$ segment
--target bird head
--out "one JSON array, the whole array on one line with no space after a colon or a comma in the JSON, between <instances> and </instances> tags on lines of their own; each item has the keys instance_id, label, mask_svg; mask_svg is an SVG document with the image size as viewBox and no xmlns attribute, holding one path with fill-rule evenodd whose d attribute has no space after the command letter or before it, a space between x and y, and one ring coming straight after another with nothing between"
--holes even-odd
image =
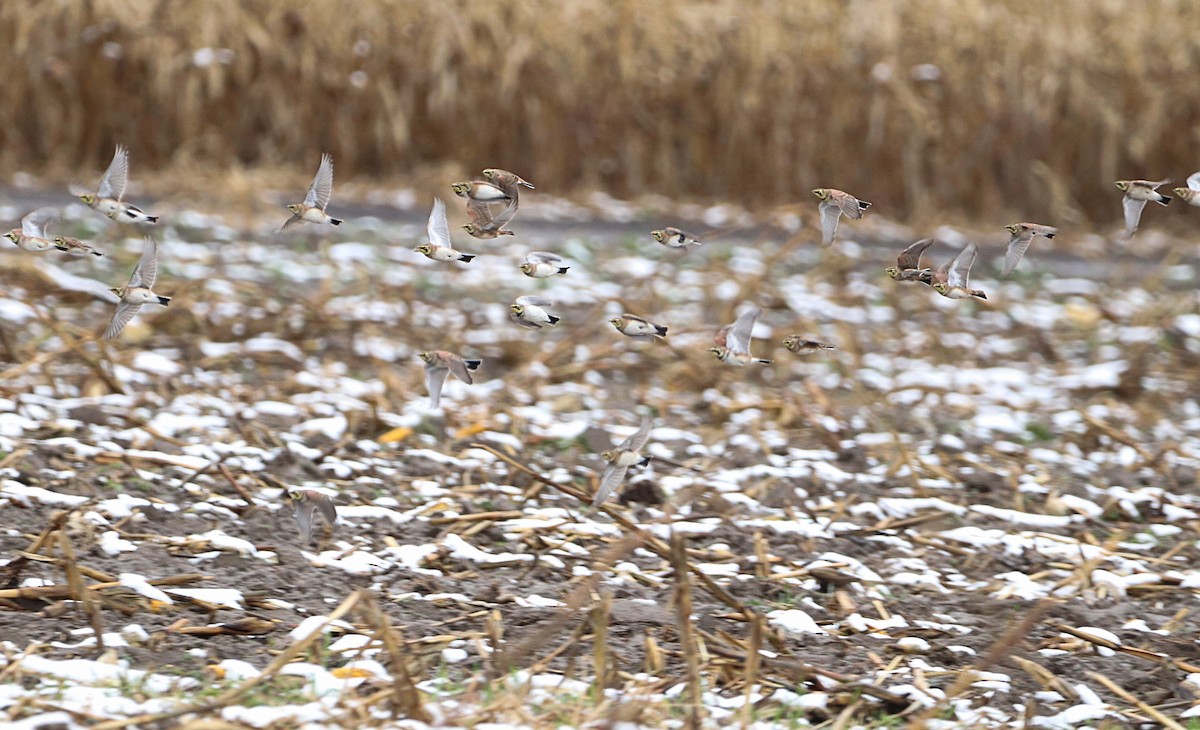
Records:
<instances>
[{"instance_id":1,"label":"bird head","mask_svg":"<svg viewBox=\"0 0 1200 730\"><path fill-rule=\"evenodd\" d=\"M823 201L828 199L830 194L828 189L813 189L811 192L819 199Z\"/></svg>"},{"instance_id":2,"label":"bird head","mask_svg":"<svg viewBox=\"0 0 1200 730\"><path fill-rule=\"evenodd\" d=\"M612 462L616 457L616 452L613 450L609 450L602 452L601 456L605 461Z\"/></svg>"},{"instance_id":3,"label":"bird head","mask_svg":"<svg viewBox=\"0 0 1200 730\"><path fill-rule=\"evenodd\" d=\"M892 267L885 268L885 273L887 273L891 279L895 279L899 277L900 271L898 267Z\"/></svg>"},{"instance_id":4,"label":"bird head","mask_svg":"<svg viewBox=\"0 0 1200 730\"><path fill-rule=\"evenodd\" d=\"M123 289L114 287L107 289L119 298L123 297Z\"/></svg>"},{"instance_id":5,"label":"bird head","mask_svg":"<svg viewBox=\"0 0 1200 730\"><path fill-rule=\"evenodd\" d=\"M91 193L82 193L77 196L81 201L90 206L95 204L97 199L95 194Z\"/></svg>"},{"instance_id":6,"label":"bird head","mask_svg":"<svg viewBox=\"0 0 1200 730\"><path fill-rule=\"evenodd\" d=\"M492 181L498 178L499 171L493 168L483 169L482 173L487 180Z\"/></svg>"},{"instance_id":7,"label":"bird head","mask_svg":"<svg viewBox=\"0 0 1200 730\"><path fill-rule=\"evenodd\" d=\"M1115 186L1119 189L1123 191L1128 191L1130 187L1130 181L1116 181Z\"/></svg>"},{"instance_id":8,"label":"bird head","mask_svg":"<svg viewBox=\"0 0 1200 730\"><path fill-rule=\"evenodd\" d=\"M477 227L473 224L466 224L461 227L471 235L475 235L478 231Z\"/></svg>"},{"instance_id":9,"label":"bird head","mask_svg":"<svg viewBox=\"0 0 1200 730\"><path fill-rule=\"evenodd\" d=\"M523 305L515 304L510 305L510 309L514 315L519 316L523 314L524 309Z\"/></svg>"},{"instance_id":10,"label":"bird head","mask_svg":"<svg viewBox=\"0 0 1200 730\"><path fill-rule=\"evenodd\" d=\"M613 317L608 320L611 324L619 330L622 326L625 320L621 317Z\"/></svg>"},{"instance_id":11,"label":"bird head","mask_svg":"<svg viewBox=\"0 0 1200 730\"><path fill-rule=\"evenodd\" d=\"M1011 224L1003 227L1012 234L1015 235L1019 233L1021 227L1020 224Z\"/></svg>"},{"instance_id":12,"label":"bird head","mask_svg":"<svg viewBox=\"0 0 1200 730\"><path fill-rule=\"evenodd\" d=\"M292 214L300 215L301 211L301 206L298 204L288 204L285 209L289 210Z\"/></svg>"},{"instance_id":13,"label":"bird head","mask_svg":"<svg viewBox=\"0 0 1200 730\"><path fill-rule=\"evenodd\" d=\"M1178 197L1182 199L1188 199L1190 192L1194 192L1188 188L1180 187L1173 189L1173 193Z\"/></svg>"},{"instance_id":14,"label":"bird head","mask_svg":"<svg viewBox=\"0 0 1200 730\"><path fill-rule=\"evenodd\" d=\"M717 347L711 347L707 349L711 353L718 359L723 359L727 352L727 348Z\"/></svg>"},{"instance_id":15,"label":"bird head","mask_svg":"<svg viewBox=\"0 0 1200 730\"><path fill-rule=\"evenodd\" d=\"M535 266L531 263L525 262L527 263L522 263L519 267L522 272L527 275L532 275Z\"/></svg>"},{"instance_id":16,"label":"bird head","mask_svg":"<svg viewBox=\"0 0 1200 730\"><path fill-rule=\"evenodd\" d=\"M428 256L432 253L433 249L432 245L428 243L424 243L419 245L413 249L414 251Z\"/></svg>"},{"instance_id":17,"label":"bird head","mask_svg":"<svg viewBox=\"0 0 1200 730\"><path fill-rule=\"evenodd\" d=\"M939 294L946 295L950 288L949 284L946 282L938 282L933 285L933 287Z\"/></svg>"},{"instance_id":18,"label":"bird head","mask_svg":"<svg viewBox=\"0 0 1200 730\"><path fill-rule=\"evenodd\" d=\"M15 244L19 239L19 234L17 230L12 230L12 231L5 233L3 237L7 238Z\"/></svg>"},{"instance_id":19,"label":"bird head","mask_svg":"<svg viewBox=\"0 0 1200 730\"><path fill-rule=\"evenodd\" d=\"M471 189L471 186L469 182L455 182L451 184L452 191L461 197L465 197Z\"/></svg>"},{"instance_id":20,"label":"bird head","mask_svg":"<svg viewBox=\"0 0 1200 730\"><path fill-rule=\"evenodd\" d=\"M651 232L652 237L658 242L662 243L666 240L667 236L667 232L664 230L655 230Z\"/></svg>"},{"instance_id":21,"label":"bird head","mask_svg":"<svg viewBox=\"0 0 1200 730\"><path fill-rule=\"evenodd\" d=\"M798 341L797 337L793 335L794 336L789 336L782 341L783 346L790 351L794 351L794 347L795 348Z\"/></svg>"},{"instance_id":22,"label":"bird head","mask_svg":"<svg viewBox=\"0 0 1200 730\"><path fill-rule=\"evenodd\" d=\"M418 356L423 362L430 363L434 358L433 353L428 351L423 352L419 352Z\"/></svg>"}]
</instances>

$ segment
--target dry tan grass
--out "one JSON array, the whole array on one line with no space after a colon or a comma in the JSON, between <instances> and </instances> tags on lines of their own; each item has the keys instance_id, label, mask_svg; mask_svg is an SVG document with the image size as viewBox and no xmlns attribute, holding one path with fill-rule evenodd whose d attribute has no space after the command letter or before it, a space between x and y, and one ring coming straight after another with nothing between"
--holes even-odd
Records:
<instances>
[{"instance_id":1,"label":"dry tan grass","mask_svg":"<svg viewBox=\"0 0 1200 730\"><path fill-rule=\"evenodd\" d=\"M810 187L844 187L894 213L915 217L947 209L969 216L1014 214L1059 222L1114 218L1113 178L1183 176L1193 171L1200 134L1200 47L1193 42L1200 6L1192 0L1164 0L1132 7L1120 0L1068 0L1032 6L1024 0L943 0L767 1L562 2L377 0L359 3L313 0L299 5L228 0L199 3L154 3L114 0L74 3L10 0L0 5L0 41L6 50L5 104L0 107L0 163L56 176L103 169L117 140L130 145L139 168L314 166L320 150L333 152L340 174L399 181L411 169L431 165L468 171L491 165L510 168L550 190L601 188L620 196L655 190L674 196L773 204L808 199Z\"/></svg>"}]
</instances>

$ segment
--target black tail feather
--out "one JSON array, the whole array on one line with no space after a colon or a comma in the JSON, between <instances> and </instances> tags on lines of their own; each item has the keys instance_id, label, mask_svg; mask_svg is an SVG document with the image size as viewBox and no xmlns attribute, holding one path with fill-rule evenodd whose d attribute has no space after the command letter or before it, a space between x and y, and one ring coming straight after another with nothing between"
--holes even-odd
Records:
<instances>
[{"instance_id":1,"label":"black tail feather","mask_svg":"<svg viewBox=\"0 0 1200 730\"><path fill-rule=\"evenodd\" d=\"M171 298L162 296L158 296L158 300L159 304L165 307L169 305Z\"/></svg>"},{"instance_id":2,"label":"black tail feather","mask_svg":"<svg viewBox=\"0 0 1200 730\"><path fill-rule=\"evenodd\" d=\"M465 364L468 370L473 371L477 369L481 365L482 361L481 359L476 359L472 360L464 360L464 364Z\"/></svg>"},{"instance_id":3,"label":"black tail feather","mask_svg":"<svg viewBox=\"0 0 1200 730\"><path fill-rule=\"evenodd\" d=\"M330 223L335 226L336 226L340 225L343 221L342 219L338 219L330 218Z\"/></svg>"},{"instance_id":4,"label":"black tail feather","mask_svg":"<svg viewBox=\"0 0 1200 730\"><path fill-rule=\"evenodd\" d=\"M461 254L459 260L465 263L469 262L476 257L476 255L466 254Z\"/></svg>"},{"instance_id":5,"label":"black tail feather","mask_svg":"<svg viewBox=\"0 0 1200 730\"><path fill-rule=\"evenodd\" d=\"M557 274L566 274L570 267L560 267L558 270Z\"/></svg>"},{"instance_id":6,"label":"black tail feather","mask_svg":"<svg viewBox=\"0 0 1200 730\"><path fill-rule=\"evenodd\" d=\"M551 324L557 324L560 320L561 318L557 316L553 315L547 315L548 319Z\"/></svg>"}]
</instances>

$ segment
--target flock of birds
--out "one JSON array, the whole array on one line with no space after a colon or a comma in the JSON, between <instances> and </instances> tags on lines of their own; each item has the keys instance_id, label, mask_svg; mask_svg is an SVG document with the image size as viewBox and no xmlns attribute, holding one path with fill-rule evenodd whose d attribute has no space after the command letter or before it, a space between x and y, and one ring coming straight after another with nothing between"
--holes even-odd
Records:
<instances>
[{"instance_id":1,"label":"flock of birds","mask_svg":"<svg viewBox=\"0 0 1200 730\"><path fill-rule=\"evenodd\" d=\"M514 173L495 168L483 169L483 179L451 183L451 190L465 201L469 223L461 227L471 236L485 241L515 234L506 228L519 209L520 190L535 187ZM921 268L921 258L935 239L922 239L903 249L895 266L884 270L893 280L924 283L948 299L987 298L985 291L969 287L969 274L979 251L973 241L937 269ZM154 293L159 249L154 238L148 235L138 263L126 285L109 289L118 299L118 306L102 336L107 340L115 339L145 304L168 305L171 298ZM95 191L71 190L82 202L116 222L152 225L159 220L123 199L128 179L128 151L120 145ZM42 252L53 248L73 255L104 255L91 244L66 236L49 236L46 228L60 217L56 208L40 208L22 217L21 227L3 235L26 251ZM622 484L629 469L651 460L641 453L651 431L651 421L644 417L638 430L614 449L601 454L606 464L592 503L599 506ZM331 155L323 153L316 174L303 201L285 206L291 214L280 231L308 224L337 226L344 222L326 213L333 186L333 167ZM754 306L717 332L710 352L720 361L735 367L773 362L751 354L752 334L762 310ZM452 374L467 385L482 362L444 350L420 351L431 408L437 409L446 378ZM812 191L817 198L823 248L833 245L842 216L858 221L871 204L839 189L819 188ZM469 262L476 256L453 249L444 201L435 197L427 227L428 239L413 250L437 262ZM1136 233L1145 204L1151 201L1165 206L1172 200L1156 189L1170 181L1125 180L1114 183L1122 192L1126 239ZM304 541L309 542L314 517L320 513L332 526L338 518L332 498L316 490L293 490L293 514ZM539 296L519 296L510 307L510 320L520 327L534 331L554 327L561 319L550 311L554 302ZM1010 234L1002 274L1011 274L1036 237L1051 239L1058 233L1054 227L1024 222L1005 226ZM665 339L669 327L626 312L609 320L618 332L633 339L649 341ZM542 279L565 275L570 269L557 254L536 251L528 253L518 268L528 277ZM701 245L701 239L673 226L650 232L654 240L669 248L686 250ZM787 350L801 355L834 348L830 345L792 334L781 342ZM1186 187L1173 189L1176 197L1200 208L1200 174L1190 175Z\"/></svg>"}]
</instances>

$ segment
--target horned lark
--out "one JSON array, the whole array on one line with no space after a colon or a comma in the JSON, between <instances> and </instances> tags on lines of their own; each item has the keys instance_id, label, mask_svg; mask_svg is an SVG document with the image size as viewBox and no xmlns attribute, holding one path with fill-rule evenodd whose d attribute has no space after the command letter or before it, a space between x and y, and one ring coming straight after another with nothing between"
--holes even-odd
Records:
<instances>
[{"instance_id":1,"label":"horned lark","mask_svg":"<svg viewBox=\"0 0 1200 730\"><path fill-rule=\"evenodd\" d=\"M116 338L145 303L157 303L164 307L169 304L170 298L155 294L152 290L157 275L157 242L147 235L141 257L126 287L109 289L120 299L116 312L103 334L103 339L110 340Z\"/></svg>"},{"instance_id":2,"label":"horned lark","mask_svg":"<svg viewBox=\"0 0 1200 730\"><path fill-rule=\"evenodd\" d=\"M463 181L450 184L453 192L460 197L483 202L505 202L513 197L496 186L484 181Z\"/></svg>"},{"instance_id":3,"label":"horned lark","mask_svg":"<svg viewBox=\"0 0 1200 730\"><path fill-rule=\"evenodd\" d=\"M483 170L484 177L493 185L497 187L508 196L514 198L518 197L520 187L525 187L531 189L535 189L533 185L511 172L496 168L490 168Z\"/></svg>"},{"instance_id":4,"label":"horned lark","mask_svg":"<svg viewBox=\"0 0 1200 730\"><path fill-rule=\"evenodd\" d=\"M285 206L293 214L282 226L281 231L306 223L328 223L336 226L341 224L343 220L330 217L325 210L330 199L333 180L332 157L326 153L322 155L318 170L303 202Z\"/></svg>"},{"instance_id":5,"label":"horned lark","mask_svg":"<svg viewBox=\"0 0 1200 730\"><path fill-rule=\"evenodd\" d=\"M413 250L422 254L435 261L461 261L465 263L472 261L475 255L461 253L452 248L446 216L445 205L440 198L435 197L434 202L427 224L428 242L417 246Z\"/></svg>"},{"instance_id":6,"label":"horned lark","mask_svg":"<svg viewBox=\"0 0 1200 730\"><path fill-rule=\"evenodd\" d=\"M470 372L477 369L483 361L479 359L467 360L456 354L442 350L419 352L419 357L424 362L426 384L430 397L430 408L436 410L439 406L441 393L448 374L452 373L461 381L469 385L474 383Z\"/></svg>"},{"instance_id":7,"label":"horned lark","mask_svg":"<svg viewBox=\"0 0 1200 730\"><path fill-rule=\"evenodd\" d=\"M601 455L607 463L592 503L593 506L600 506L624 480L630 467L644 465L650 461L650 456L643 456L640 452L647 442L651 429L651 420L644 416L638 431L626 439L615 449L603 452Z\"/></svg>"},{"instance_id":8,"label":"horned lark","mask_svg":"<svg viewBox=\"0 0 1200 730\"><path fill-rule=\"evenodd\" d=\"M630 338L651 341L665 338L668 331L668 326L656 324L636 315L625 313L618 317L611 318L609 322L620 332Z\"/></svg>"},{"instance_id":9,"label":"horned lark","mask_svg":"<svg viewBox=\"0 0 1200 730\"><path fill-rule=\"evenodd\" d=\"M1142 212L1147 202L1155 202L1167 207L1171 199L1156 191L1156 187L1169 183L1169 178L1160 181L1132 180L1115 181L1116 187L1124 192L1123 207L1126 228L1125 233L1125 239L1131 238L1138 229Z\"/></svg>"},{"instance_id":10,"label":"horned lark","mask_svg":"<svg viewBox=\"0 0 1200 730\"><path fill-rule=\"evenodd\" d=\"M520 265L520 270L527 276L534 278L547 278L552 276L566 274L570 267L561 266L563 259L555 254L544 252L529 252L526 257L525 262Z\"/></svg>"},{"instance_id":11,"label":"horned lark","mask_svg":"<svg viewBox=\"0 0 1200 730\"><path fill-rule=\"evenodd\" d=\"M128 158L127 149L121 145L117 145L114 156L101 180L95 193L71 191L84 203L115 221L130 223L156 223L158 216L150 216L138 208L122 200L127 183L128 167Z\"/></svg>"},{"instance_id":12,"label":"horned lark","mask_svg":"<svg viewBox=\"0 0 1200 730\"><path fill-rule=\"evenodd\" d=\"M302 543L306 544L310 541L314 516L319 512L331 526L335 525L338 519L335 505L329 496L316 490L297 490L289 492L293 507L293 515L299 530Z\"/></svg>"},{"instance_id":13,"label":"horned lark","mask_svg":"<svg viewBox=\"0 0 1200 730\"><path fill-rule=\"evenodd\" d=\"M652 236L659 243L671 248L686 248L689 246L700 246L702 243L698 238L687 233L676 227L667 227L663 229L650 231Z\"/></svg>"},{"instance_id":14,"label":"horned lark","mask_svg":"<svg viewBox=\"0 0 1200 730\"><path fill-rule=\"evenodd\" d=\"M954 299L964 299L972 296L987 300L985 291L969 288L969 271L976 258L977 252L977 246L972 242L967 245L956 257L945 263L933 275L933 286L936 291L943 296Z\"/></svg>"},{"instance_id":15,"label":"horned lark","mask_svg":"<svg viewBox=\"0 0 1200 730\"><path fill-rule=\"evenodd\" d=\"M513 231L502 229L516 214L519 202L517 197L513 197L499 213L493 216L488 203L473 200L468 202L467 211L472 222L461 227L474 237L481 239L494 239L502 235L515 235Z\"/></svg>"},{"instance_id":16,"label":"horned lark","mask_svg":"<svg viewBox=\"0 0 1200 730\"><path fill-rule=\"evenodd\" d=\"M46 207L32 211L21 219L21 229L14 229L3 235L20 248L29 251L39 252L47 250L55 244L47 237L46 226L50 223L58 220L60 215L58 209Z\"/></svg>"},{"instance_id":17,"label":"horned lark","mask_svg":"<svg viewBox=\"0 0 1200 730\"><path fill-rule=\"evenodd\" d=\"M920 259L925 250L929 248L935 241L931 237L917 241L905 249L897 258L897 266L889 267L884 271L894 280L903 281L920 281L927 284L931 282L932 270L920 267Z\"/></svg>"},{"instance_id":18,"label":"horned lark","mask_svg":"<svg viewBox=\"0 0 1200 730\"><path fill-rule=\"evenodd\" d=\"M871 204L864 201L860 201L853 196L841 190L821 188L812 190L813 194L820 200L819 207L822 231L822 238L821 247L827 247L832 245L839 223L841 215L845 215L854 220L860 219L863 213Z\"/></svg>"},{"instance_id":19,"label":"horned lark","mask_svg":"<svg viewBox=\"0 0 1200 730\"><path fill-rule=\"evenodd\" d=\"M756 307L747 311L737 318L735 322L722 328L713 339L717 346L709 348L709 352L713 353L717 359L730 365L741 367L751 363L770 364L772 360L753 357L750 353L753 327L763 310Z\"/></svg>"},{"instance_id":20,"label":"horned lark","mask_svg":"<svg viewBox=\"0 0 1200 730\"><path fill-rule=\"evenodd\" d=\"M517 298L515 303L510 306L510 319L519 326L528 329L538 329L554 326L560 321L560 317L548 313L544 308L553 306L552 302L543 298L535 296L522 296Z\"/></svg>"},{"instance_id":21,"label":"horned lark","mask_svg":"<svg viewBox=\"0 0 1200 730\"><path fill-rule=\"evenodd\" d=\"M783 346L788 350L797 354L809 354L826 349L836 349L833 345L828 344L813 340L803 338L799 335L790 335L782 341Z\"/></svg>"},{"instance_id":22,"label":"horned lark","mask_svg":"<svg viewBox=\"0 0 1200 730\"><path fill-rule=\"evenodd\" d=\"M92 246L78 239L65 236L58 236L53 239L54 246L59 250L77 255L84 255L91 254L102 257L103 253Z\"/></svg>"},{"instance_id":23,"label":"horned lark","mask_svg":"<svg viewBox=\"0 0 1200 730\"><path fill-rule=\"evenodd\" d=\"M1187 178L1186 183L1187 187L1174 188L1173 191L1176 196L1191 205L1200 207L1200 172L1196 172Z\"/></svg>"},{"instance_id":24,"label":"horned lark","mask_svg":"<svg viewBox=\"0 0 1200 730\"><path fill-rule=\"evenodd\" d=\"M1005 265L1002 275L1006 276L1013 271L1029 247L1034 237L1040 235L1052 240L1057 233L1057 229L1049 226L1029 223L1016 223L1004 227L1011 235L1007 247Z\"/></svg>"}]
</instances>

